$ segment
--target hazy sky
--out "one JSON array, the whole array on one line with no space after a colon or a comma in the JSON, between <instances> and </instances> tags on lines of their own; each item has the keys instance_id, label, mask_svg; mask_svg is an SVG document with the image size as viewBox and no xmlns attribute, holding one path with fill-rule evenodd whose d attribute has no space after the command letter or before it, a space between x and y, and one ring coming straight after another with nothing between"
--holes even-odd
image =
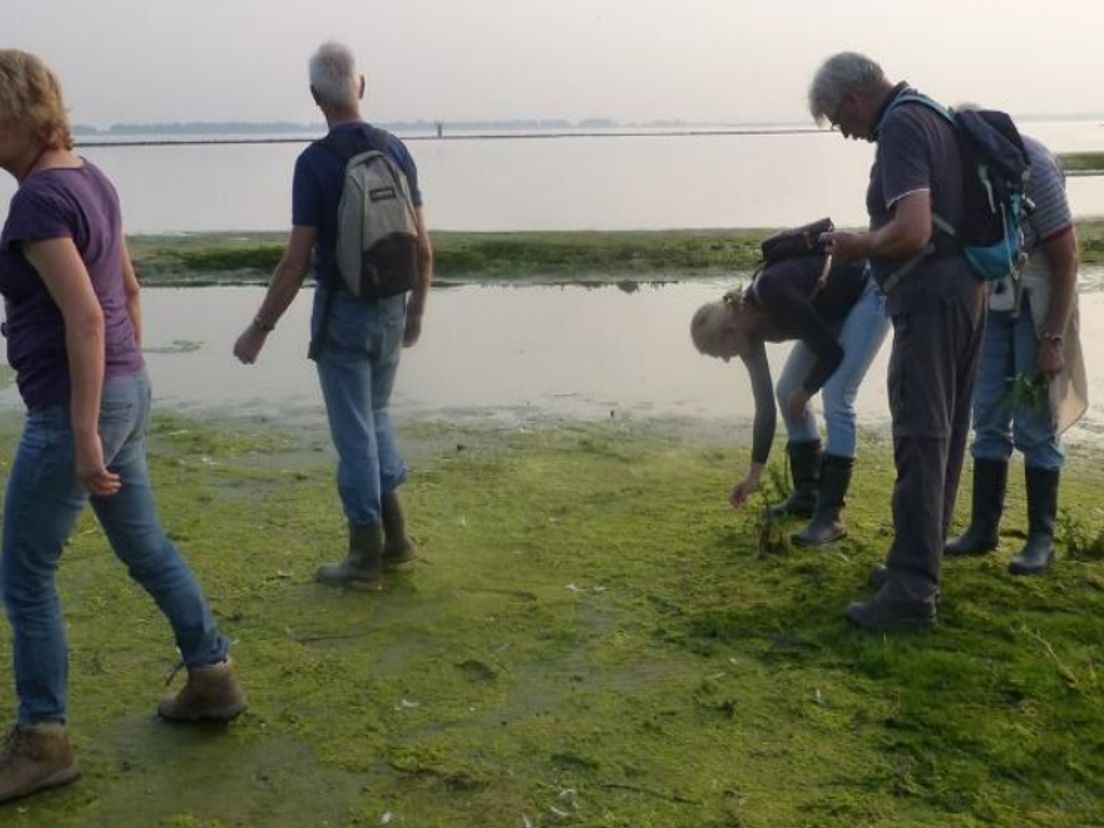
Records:
<instances>
[{"instance_id":1,"label":"hazy sky","mask_svg":"<svg viewBox=\"0 0 1104 828\"><path fill-rule=\"evenodd\" d=\"M812 72L826 55L845 49L864 51L879 60L892 78L905 78L948 103L969 100L1019 113L1104 111L1104 3L1100 0L881 0L406 0L3 0L5 44L41 54L61 76L74 122L104 126L117 122L208 120L318 120L306 88L306 60L320 41L335 37L355 49L369 82L366 116L377 120L612 117L624 121L672 118L719 121L798 120L805 116L805 92Z\"/></svg>"}]
</instances>

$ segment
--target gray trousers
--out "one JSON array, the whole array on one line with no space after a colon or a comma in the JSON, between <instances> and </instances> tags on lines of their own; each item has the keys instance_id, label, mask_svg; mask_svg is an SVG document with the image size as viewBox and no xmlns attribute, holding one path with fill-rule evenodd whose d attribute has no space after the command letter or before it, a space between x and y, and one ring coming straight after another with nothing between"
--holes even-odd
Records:
<instances>
[{"instance_id":1,"label":"gray trousers","mask_svg":"<svg viewBox=\"0 0 1104 828\"><path fill-rule=\"evenodd\" d=\"M935 600L938 596L943 548L952 517L970 425L971 400L984 326L983 294L980 289L929 302L916 311L906 309L892 316L894 333L888 373L888 391L891 411L896 477L893 495L894 540L887 559L889 578L913 600Z\"/></svg>"}]
</instances>

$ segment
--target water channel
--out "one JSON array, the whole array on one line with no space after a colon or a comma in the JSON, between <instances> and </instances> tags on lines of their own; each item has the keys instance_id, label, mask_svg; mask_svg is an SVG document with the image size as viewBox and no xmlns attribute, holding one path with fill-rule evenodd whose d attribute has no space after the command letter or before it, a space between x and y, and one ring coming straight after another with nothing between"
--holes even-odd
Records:
<instances>
[{"instance_id":1,"label":"water channel","mask_svg":"<svg viewBox=\"0 0 1104 828\"><path fill-rule=\"evenodd\" d=\"M494 419L521 424L568 419L622 418L668 420L718 425L738 438L747 430L753 411L749 380L741 364L700 357L689 342L688 321L695 308L734 284L730 279L625 287L510 287L474 285L433 290L422 340L404 353L393 402L397 418ZM144 296L147 359L160 407L192 413L270 418L290 425L322 422L322 403L313 366L306 358L311 290L302 291L254 366L242 366L231 356L232 343L259 305L263 289L254 286L146 290ZM1087 416L1066 435L1075 443L1104 435L1104 363L1092 357L1104 351L1104 291L1080 294L1082 332L1092 403ZM890 347L887 340L858 396L857 407L861 424L879 429L889 422L884 376ZM0 408L18 412L21 406L13 384L0 391ZM789 351L787 345L768 346L768 357L776 372Z\"/></svg>"}]
</instances>

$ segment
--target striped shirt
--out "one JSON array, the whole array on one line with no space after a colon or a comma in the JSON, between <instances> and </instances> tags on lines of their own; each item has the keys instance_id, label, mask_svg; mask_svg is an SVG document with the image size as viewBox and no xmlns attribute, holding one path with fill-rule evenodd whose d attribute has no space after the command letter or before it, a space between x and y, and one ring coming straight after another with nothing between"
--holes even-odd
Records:
<instances>
[{"instance_id":1,"label":"striped shirt","mask_svg":"<svg viewBox=\"0 0 1104 828\"><path fill-rule=\"evenodd\" d=\"M1072 224L1072 216L1065 190L1065 178L1058 160L1042 143L1028 136L1023 136L1030 163L1030 177L1025 188L1026 195L1034 203L1035 208L1029 217L1025 229L1025 250L1029 255L1034 255L1040 244L1065 232Z\"/></svg>"},{"instance_id":2,"label":"striped shirt","mask_svg":"<svg viewBox=\"0 0 1104 828\"><path fill-rule=\"evenodd\" d=\"M1073 223L1071 211L1065 191L1065 178L1057 158L1038 140L1022 135L1030 164L1030 176L1025 187L1025 194L1035 205L1024 226L1024 250L1028 257L1022 276L1023 287L1032 297L1032 309L1044 314L1049 301L1049 264L1042 250L1042 244L1067 232ZM1006 312L1018 309L1020 294L1010 276L993 284L989 297L988 306L990 310Z\"/></svg>"}]
</instances>

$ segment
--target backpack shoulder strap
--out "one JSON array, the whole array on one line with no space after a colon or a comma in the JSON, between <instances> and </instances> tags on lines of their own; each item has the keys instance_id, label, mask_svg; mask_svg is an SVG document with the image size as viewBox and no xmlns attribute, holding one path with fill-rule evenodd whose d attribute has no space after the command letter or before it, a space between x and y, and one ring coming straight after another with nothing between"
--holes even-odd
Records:
<instances>
[{"instance_id":1,"label":"backpack shoulder strap","mask_svg":"<svg viewBox=\"0 0 1104 828\"><path fill-rule=\"evenodd\" d=\"M809 294L808 298L810 302L825 288L828 282L833 263L833 255L830 253L825 256L825 260L820 273Z\"/></svg>"},{"instance_id":2,"label":"backpack shoulder strap","mask_svg":"<svg viewBox=\"0 0 1104 828\"><path fill-rule=\"evenodd\" d=\"M365 129L350 130L352 129L332 130L323 138L313 142L339 156L345 164L354 157L362 153L372 151L384 153L386 148L386 142L380 130L365 124Z\"/></svg>"},{"instance_id":3,"label":"backpack shoulder strap","mask_svg":"<svg viewBox=\"0 0 1104 828\"><path fill-rule=\"evenodd\" d=\"M900 105L911 104L923 105L940 115L957 132L960 128L957 113L926 95L913 91L906 91L896 97L885 110L878 124L879 134L890 113ZM930 243L926 247L891 275L884 288L888 293L890 281L895 284L925 258L934 251L934 246ZM932 221L935 228L952 238L957 238L957 233L952 225L933 211Z\"/></svg>"},{"instance_id":4,"label":"backpack shoulder strap","mask_svg":"<svg viewBox=\"0 0 1104 828\"><path fill-rule=\"evenodd\" d=\"M879 134L887 118L898 106L911 103L923 105L936 112L956 129L958 125L956 115L953 111L931 98L918 92L906 91L896 97L885 110L878 125Z\"/></svg>"}]
</instances>

